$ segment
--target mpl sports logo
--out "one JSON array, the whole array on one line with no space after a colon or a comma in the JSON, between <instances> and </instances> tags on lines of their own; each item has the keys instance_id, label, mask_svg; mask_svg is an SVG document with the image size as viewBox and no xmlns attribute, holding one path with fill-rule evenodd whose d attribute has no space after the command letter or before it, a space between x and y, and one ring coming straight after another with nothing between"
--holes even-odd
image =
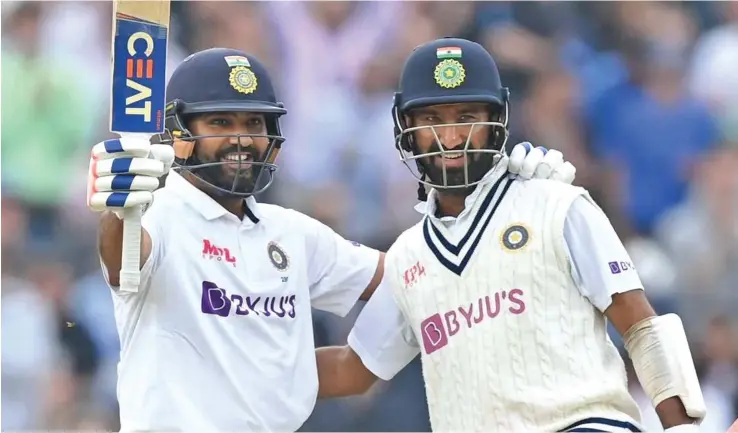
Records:
<instances>
[{"instance_id":1,"label":"mpl sports logo","mask_svg":"<svg viewBox=\"0 0 738 433\"><path fill-rule=\"evenodd\" d=\"M471 303L446 312L442 315L437 313L427 318L421 322L421 332L425 353L430 354L448 345L449 339L465 329L469 329L487 320L493 319L506 311L510 314L517 315L523 314L527 308L524 299L524 291L518 288L507 291L500 291L491 296L487 295Z\"/></svg>"},{"instance_id":2,"label":"mpl sports logo","mask_svg":"<svg viewBox=\"0 0 738 433\"><path fill-rule=\"evenodd\" d=\"M415 283L419 281L421 277L425 275L425 269L421 262L417 261L418 262L406 270L403 274L404 286L406 288L412 287Z\"/></svg>"},{"instance_id":3,"label":"mpl sports logo","mask_svg":"<svg viewBox=\"0 0 738 433\"><path fill-rule=\"evenodd\" d=\"M231 263L234 268L236 265L236 258L232 254L228 248L224 248L218 247L209 240L203 238L203 244L202 257L206 259L219 261L223 261L227 263Z\"/></svg>"}]
</instances>

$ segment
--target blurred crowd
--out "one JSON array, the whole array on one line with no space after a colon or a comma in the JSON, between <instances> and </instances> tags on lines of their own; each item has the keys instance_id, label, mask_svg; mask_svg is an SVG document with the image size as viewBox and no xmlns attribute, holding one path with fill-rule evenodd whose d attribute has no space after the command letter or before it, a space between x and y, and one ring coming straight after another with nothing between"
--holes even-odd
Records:
<instances>
[{"instance_id":1,"label":"blurred crowd","mask_svg":"<svg viewBox=\"0 0 738 433\"><path fill-rule=\"evenodd\" d=\"M479 41L494 55L512 95L511 145L523 140L561 150L578 169L576 184L587 187L605 210L626 244L658 313L678 312L685 322L709 411L704 431L724 431L738 415L738 334L736 323L738 268L738 2L238 2L174 1L168 71L192 52L215 46L233 47L255 55L268 65L289 112L282 125L287 140L280 155L278 181L259 199L297 209L324 221L346 237L383 250L420 216L413 209L417 187L394 151L390 105L403 61L414 46L441 36L460 36ZM118 429L115 387L119 345L110 296L101 275L95 248L96 216L85 208L85 183L90 147L108 137L111 2L38 2L2 1L2 430ZM304 431L429 431L420 367L417 360L390 382L377 384L366 396L319 402ZM344 319L315 311L315 338L318 345L343 343L361 305ZM661 430L657 419L634 374L630 384L650 430Z\"/></svg>"}]
</instances>

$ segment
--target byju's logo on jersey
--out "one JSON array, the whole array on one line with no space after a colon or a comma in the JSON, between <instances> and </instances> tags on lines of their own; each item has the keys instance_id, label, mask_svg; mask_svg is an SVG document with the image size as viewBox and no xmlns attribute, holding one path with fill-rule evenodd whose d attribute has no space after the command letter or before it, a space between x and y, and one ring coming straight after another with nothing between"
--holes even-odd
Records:
<instances>
[{"instance_id":1,"label":"byju's logo on jersey","mask_svg":"<svg viewBox=\"0 0 738 433\"><path fill-rule=\"evenodd\" d=\"M236 265L236 258L232 254L228 248L222 248L215 245L209 240L203 238L203 244L202 257L205 259L223 261L227 263L231 263L235 267Z\"/></svg>"},{"instance_id":2,"label":"byju's logo on jersey","mask_svg":"<svg viewBox=\"0 0 738 433\"><path fill-rule=\"evenodd\" d=\"M446 312L442 315L437 313L422 321L420 328L425 353L430 354L448 345L449 339L465 328L471 328L487 319L493 319L503 312L503 308L507 307L509 314L518 315L524 313L527 308L523 298L524 294L523 290L515 288L509 291L503 291L497 292L492 296L487 295L473 303L468 304Z\"/></svg>"},{"instance_id":3,"label":"byju's logo on jersey","mask_svg":"<svg viewBox=\"0 0 738 433\"><path fill-rule=\"evenodd\" d=\"M617 274L631 270L635 269L631 262L625 261L615 261L607 263L610 269L612 274Z\"/></svg>"},{"instance_id":4,"label":"byju's logo on jersey","mask_svg":"<svg viewBox=\"0 0 738 433\"><path fill-rule=\"evenodd\" d=\"M209 281L203 281L202 286L201 311L205 314L209 314L224 317L228 317L233 310L235 315L244 316L253 315L257 316L285 318L293 319L296 315L295 303L296 299L296 295L274 296L256 296L248 295L244 296L237 294L228 294L226 290L214 283Z\"/></svg>"}]
</instances>

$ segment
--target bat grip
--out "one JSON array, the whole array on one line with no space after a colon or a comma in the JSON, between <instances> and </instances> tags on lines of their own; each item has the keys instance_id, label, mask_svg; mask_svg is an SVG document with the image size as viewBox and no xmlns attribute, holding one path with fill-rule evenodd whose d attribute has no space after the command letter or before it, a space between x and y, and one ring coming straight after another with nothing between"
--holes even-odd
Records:
<instances>
[{"instance_id":1,"label":"bat grip","mask_svg":"<svg viewBox=\"0 0 738 433\"><path fill-rule=\"evenodd\" d=\"M142 210L141 206L130 207L123 210L123 229L122 258L120 276L120 291L135 293L138 292L140 281L140 262L141 240L141 220Z\"/></svg>"}]
</instances>

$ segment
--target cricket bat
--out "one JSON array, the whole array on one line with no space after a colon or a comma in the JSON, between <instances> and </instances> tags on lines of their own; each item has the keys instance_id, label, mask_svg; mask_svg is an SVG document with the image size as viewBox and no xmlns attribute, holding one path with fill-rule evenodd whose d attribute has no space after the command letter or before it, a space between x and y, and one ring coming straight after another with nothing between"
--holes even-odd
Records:
<instances>
[{"instance_id":1,"label":"cricket bat","mask_svg":"<svg viewBox=\"0 0 738 433\"><path fill-rule=\"evenodd\" d=\"M170 16L170 0L139 1L131 0L113 0L112 63L110 131L123 137L136 136L149 140L154 135L164 132L167 45ZM120 290L127 292L137 292L140 284L141 206L124 209L123 228L122 259L120 277Z\"/></svg>"}]
</instances>

